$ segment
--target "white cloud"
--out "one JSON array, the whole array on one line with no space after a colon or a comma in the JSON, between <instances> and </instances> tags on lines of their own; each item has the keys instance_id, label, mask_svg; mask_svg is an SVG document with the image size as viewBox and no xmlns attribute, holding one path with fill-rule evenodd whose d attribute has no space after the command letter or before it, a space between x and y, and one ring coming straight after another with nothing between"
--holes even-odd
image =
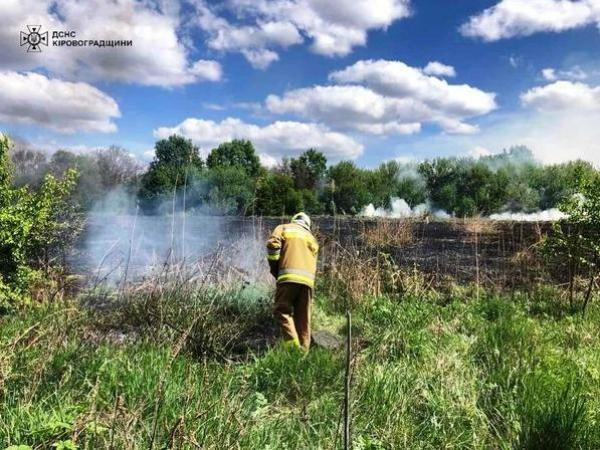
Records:
<instances>
[{"instance_id":1,"label":"white cloud","mask_svg":"<svg viewBox=\"0 0 600 450\"><path fill-rule=\"evenodd\" d=\"M254 67L264 69L279 58L276 50L303 43L306 35L311 41L311 50L316 53L328 56L343 56L351 53L354 47L366 44L368 31L376 29L385 29L396 20L406 17L410 14L409 0L340 0L333 2L326 0L231 0L221 5L227 8L233 17L240 18L239 23L233 23L217 15L206 0L192 0L198 13L196 22L208 35L207 45L216 50L242 53Z\"/></svg>"},{"instance_id":2,"label":"white cloud","mask_svg":"<svg viewBox=\"0 0 600 450\"><path fill-rule=\"evenodd\" d=\"M262 108L262 104L258 102L234 102L232 105L233 108L236 108L250 111L254 113L259 113Z\"/></svg>"},{"instance_id":3,"label":"white cloud","mask_svg":"<svg viewBox=\"0 0 600 450\"><path fill-rule=\"evenodd\" d=\"M259 156L260 164L268 168L271 168L277 166L278 162L277 158L265 153L261 153L257 156Z\"/></svg>"},{"instance_id":4,"label":"white cloud","mask_svg":"<svg viewBox=\"0 0 600 450\"><path fill-rule=\"evenodd\" d=\"M414 121L424 117L428 114L412 102L385 97L363 86L316 86L311 88L298 89L286 92L282 97L271 95L266 98L266 107L271 112L279 114L291 113L308 119L317 120L337 128L352 129L379 134L388 131L410 133L418 130L419 124Z\"/></svg>"},{"instance_id":5,"label":"white cloud","mask_svg":"<svg viewBox=\"0 0 600 450\"><path fill-rule=\"evenodd\" d=\"M593 24L600 24L600 0L501 0L499 3L470 18L460 29L461 33L466 36L480 38L486 41L492 41L519 36L527 36L539 32L560 32Z\"/></svg>"},{"instance_id":6,"label":"white cloud","mask_svg":"<svg viewBox=\"0 0 600 450\"><path fill-rule=\"evenodd\" d=\"M420 161L414 157L416 156L412 155L400 155L402 156L397 156L392 159L392 161L395 161L403 165L415 164L416 163Z\"/></svg>"},{"instance_id":7,"label":"white cloud","mask_svg":"<svg viewBox=\"0 0 600 450\"><path fill-rule=\"evenodd\" d=\"M552 68L546 68L541 71L541 73L543 78L548 81L554 81L557 79L556 70Z\"/></svg>"},{"instance_id":8,"label":"white cloud","mask_svg":"<svg viewBox=\"0 0 600 450\"><path fill-rule=\"evenodd\" d=\"M578 159L583 159L600 165L600 129L597 124L600 123L600 111L587 112L589 113L561 111L549 113L531 113L525 117L525 126L513 125L519 134L508 134L507 137L512 137L513 143L521 143L530 147L533 151L536 158L545 163L555 163Z\"/></svg>"},{"instance_id":9,"label":"white cloud","mask_svg":"<svg viewBox=\"0 0 600 450\"><path fill-rule=\"evenodd\" d=\"M156 153L154 149L149 149L151 150L146 150L142 152L141 157L140 159L144 162L149 162L153 160L156 155Z\"/></svg>"},{"instance_id":10,"label":"white cloud","mask_svg":"<svg viewBox=\"0 0 600 450\"><path fill-rule=\"evenodd\" d=\"M464 155L466 150L479 146L495 153L516 145L525 145L532 150L536 159L547 164L579 159L590 161L600 166L600 111L583 111L561 110L550 112L543 112L527 108L517 112L490 116L480 133L473 135L454 136L442 135L425 136L402 145L402 151L410 154L421 155L424 149L435 149L435 155L445 154Z\"/></svg>"},{"instance_id":11,"label":"white cloud","mask_svg":"<svg viewBox=\"0 0 600 450\"><path fill-rule=\"evenodd\" d=\"M566 70L557 70L553 68L546 68L541 71L542 78L548 81L565 80L575 80L579 81L584 80L588 77L587 73L578 66L575 66L570 69Z\"/></svg>"},{"instance_id":12,"label":"white cloud","mask_svg":"<svg viewBox=\"0 0 600 450\"><path fill-rule=\"evenodd\" d=\"M73 133L78 131L107 133L116 131L116 125L112 120L120 116L119 108L115 100L91 85L81 82L74 83L50 78L40 74L32 73L0 72L0 121L5 122L33 124L50 128L63 133Z\"/></svg>"},{"instance_id":13,"label":"white cloud","mask_svg":"<svg viewBox=\"0 0 600 450\"><path fill-rule=\"evenodd\" d=\"M580 111L600 111L600 86L596 87L592 87L584 83L567 81L556 81L556 82L543 86L532 88L521 95L521 100L524 106L532 107L538 110L543 111L579 110Z\"/></svg>"},{"instance_id":14,"label":"white cloud","mask_svg":"<svg viewBox=\"0 0 600 450\"><path fill-rule=\"evenodd\" d=\"M479 159L482 157L490 156L492 153L490 150L484 147L480 146L476 146L469 151L468 155L473 158L475 159Z\"/></svg>"},{"instance_id":15,"label":"white cloud","mask_svg":"<svg viewBox=\"0 0 600 450\"><path fill-rule=\"evenodd\" d=\"M467 85L451 85L445 80L423 74L421 70L411 67L400 61L374 60L358 61L358 62L341 71L334 72L330 75L330 79L342 83L363 83L380 94L400 98L408 98L419 101L431 107L452 115L467 117L485 114L496 108L495 95Z\"/></svg>"},{"instance_id":16,"label":"white cloud","mask_svg":"<svg viewBox=\"0 0 600 450\"><path fill-rule=\"evenodd\" d=\"M208 102L203 102L202 104L203 108L207 109L208 110L219 111L223 111L227 108L221 104Z\"/></svg>"},{"instance_id":17,"label":"white cloud","mask_svg":"<svg viewBox=\"0 0 600 450\"><path fill-rule=\"evenodd\" d=\"M393 122L373 124L356 124L356 129L362 132L377 135L384 135L393 134L408 135L417 133L421 131L421 123L400 123L391 121Z\"/></svg>"},{"instance_id":18,"label":"white cloud","mask_svg":"<svg viewBox=\"0 0 600 450\"><path fill-rule=\"evenodd\" d=\"M221 66L218 62L211 60L198 60L190 66L189 73L194 76L195 76L197 81L213 81L213 82L221 80L222 76L222 70Z\"/></svg>"},{"instance_id":19,"label":"white cloud","mask_svg":"<svg viewBox=\"0 0 600 450\"><path fill-rule=\"evenodd\" d=\"M201 81L218 81L221 77L221 68L217 62L202 60L194 62L189 60L189 50L178 36L181 23L178 2L122 0L115 1L91 0L84 2L73 0L3 0L0 4L0 19L3 25L0 31L0 69L21 71L43 68L62 78L90 81L113 81L146 85L175 86ZM51 32L64 30L75 31L77 40L133 40L132 47L52 47ZM19 33L26 24L42 24L42 31L49 31L50 45L38 54L27 53L19 45L18 39Z\"/></svg>"},{"instance_id":20,"label":"white cloud","mask_svg":"<svg viewBox=\"0 0 600 450\"><path fill-rule=\"evenodd\" d=\"M245 49L241 51L250 64L255 68L265 70L273 62L278 60L280 58L276 52L266 49Z\"/></svg>"},{"instance_id":21,"label":"white cloud","mask_svg":"<svg viewBox=\"0 0 600 450\"><path fill-rule=\"evenodd\" d=\"M333 72L328 78L343 85L321 86L291 90L281 96L271 95L266 98L266 108L271 112L279 114L292 114L313 120L317 120L336 128L353 129L372 134L410 134L419 132L423 123L431 122L437 124L448 133L473 133L478 129L462 120L486 114L496 108L493 93L488 93L467 85L450 85L445 80L424 74L423 70L411 67L399 61L369 60L358 62L341 71Z\"/></svg>"},{"instance_id":22,"label":"white cloud","mask_svg":"<svg viewBox=\"0 0 600 450\"><path fill-rule=\"evenodd\" d=\"M520 111L495 114L487 117L480 133L474 135L452 136L442 134L422 137L403 144L402 152L419 155L425 149L435 149L436 154L447 154L464 155L466 150L473 156L479 157L518 145L524 145L530 148L537 160L547 164L564 162L577 159L589 160L600 167L600 88L577 82L557 81L546 85L535 87L521 94L521 100L524 108Z\"/></svg>"},{"instance_id":23,"label":"white cloud","mask_svg":"<svg viewBox=\"0 0 600 450\"><path fill-rule=\"evenodd\" d=\"M229 52L237 51L243 54L254 68L264 69L279 58L278 54L268 48L286 48L292 45L303 43L303 38L294 24L286 20L270 20L252 25L245 25L237 26L218 16L201 0L194 1L198 15L195 20L196 24L210 35L206 45L215 50Z\"/></svg>"},{"instance_id":24,"label":"white cloud","mask_svg":"<svg viewBox=\"0 0 600 450\"><path fill-rule=\"evenodd\" d=\"M513 68L517 68L521 65L522 61L522 59L523 58L512 55L509 58L509 63Z\"/></svg>"},{"instance_id":25,"label":"white cloud","mask_svg":"<svg viewBox=\"0 0 600 450\"><path fill-rule=\"evenodd\" d=\"M512 143L522 143L531 147L537 158L546 163L553 163L580 158L600 164L600 129L597 125L600 121L600 86L594 87L579 82L563 81L556 81L547 85L535 87L521 94L521 103L529 110L523 115L519 115L509 122L505 135L514 139Z\"/></svg>"},{"instance_id":26,"label":"white cloud","mask_svg":"<svg viewBox=\"0 0 600 450\"><path fill-rule=\"evenodd\" d=\"M446 77L456 77L456 72L454 67L435 61L429 63L423 68L423 73L430 75Z\"/></svg>"},{"instance_id":27,"label":"white cloud","mask_svg":"<svg viewBox=\"0 0 600 450\"><path fill-rule=\"evenodd\" d=\"M474 134L480 131L478 126L462 122L460 120L449 118L443 118L438 120L438 122L442 127L445 132L449 134Z\"/></svg>"},{"instance_id":28,"label":"white cloud","mask_svg":"<svg viewBox=\"0 0 600 450\"><path fill-rule=\"evenodd\" d=\"M311 147L323 152L331 160L337 160L346 158L353 159L361 155L363 151L363 146L350 137L340 133L334 132L323 126L311 123L303 123L288 121L278 121L262 127L257 125L247 123L235 118L227 118L220 122L193 118L189 118L174 127L160 127L154 131L154 137L159 138L164 138L174 134L179 134L193 140L205 153L222 142L238 138L251 140L266 161L267 156L275 158L280 158L284 156L296 156Z\"/></svg>"}]
</instances>

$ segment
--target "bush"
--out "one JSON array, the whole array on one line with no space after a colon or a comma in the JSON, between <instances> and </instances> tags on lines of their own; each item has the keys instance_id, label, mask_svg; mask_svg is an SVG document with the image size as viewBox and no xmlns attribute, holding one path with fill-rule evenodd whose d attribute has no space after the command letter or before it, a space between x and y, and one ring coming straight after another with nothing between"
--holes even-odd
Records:
<instances>
[{"instance_id":1,"label":"bush","mask_svg":"<svg viewBox=\"0 0 600 450\"><path fill-rule=\"evenodd\" d=\"M77 211L67 201L77 178L77 171L68 170L62 180L58 180L52 175L46 175L39 190L32 192L25 188L11 188L11 169L7 155L10 144L9 139L3 136L0 140L0 307L13 303L20 296L26 295L29 283L37 268L45 268L71 244L79 231L81 223Z\"/></svg>"},{"instance_id":2,"label":"bush","mask_svg":"<svg viewBox=\"0 0 600 450\"><path fill-rule=\"evenodd\" d=\"M554 224L552 233L544 243L543 251L553 269L563 277L566 272L569 286L569 302L572 309L585 311L593 295L599 273L598 268L600 264L600 175L596 173L591 175L586 175L582 170L577 188L578 192L562 202L560 208L568 217ZM578 289L578 281L583 281L583 287Z\"/></svg>"}]
</instances>

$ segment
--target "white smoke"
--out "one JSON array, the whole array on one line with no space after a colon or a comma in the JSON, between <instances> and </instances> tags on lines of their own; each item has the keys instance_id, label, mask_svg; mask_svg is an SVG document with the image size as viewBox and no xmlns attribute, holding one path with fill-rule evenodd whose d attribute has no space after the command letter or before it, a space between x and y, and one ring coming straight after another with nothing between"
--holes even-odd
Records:
<instances>
[{"instance_id":1,"label":"white smoke","mask_svg":"<svg viewBox=\"0 0 600 450\"><path fill-rule=\"evenodd\" d=\"M424 203L417 205L413 208L403 199L397 198L392 198L390 204L390 208L376 207L372 204L367 205L361 212L361 217L378 218L421 218L432 217L438 219L450 219L452 216L444 210L432 208L429 203ZM492 214L487 218L493 221L537 222L551 222L561 220L568 216L556 208L545 210L532 213L516 212L505 212Z\"/></svg>"},{"instance_id":2,"label":"white smoke","mask_svg":"<svg viewBox=\"0 0 600 450\"><path fill-rule=\"evenodd\" d=\"M531 213L513 212L506 212L493 214L489 216L489 220L500 221L534 222L552 222L567 218L566 214L556 208Z\"/></svg>"},{"instance_id":3,"label":"white smoke","mask_svg":"<svg viewBox=\"0 0 600 450\"><path fill-rule=\"evenodd\" d=\"M211 265L213 257L219 259L214 264L224 265L248 281L260 281L269 280L264 254L264 231L262 222L256 223L236 218L204 214L201 210L183 212L181 202L166 201L157 209L162 213L157 215L144 215L138 207L135 194L122 189L115 189L94 205L87 217L87 224L82 241L70 257L70 264L80 273L90 275L92 282L100 281L114 284L123 281L135 281L154 276L167 270L183 269L196 272L200 263L208 258Z\"/></svg>"},{"instance_id":4,"label":"white smoke","mask_svg":"<svg viewBox=\"0 0 600 450\"><path fill-rule=\"evenodd\" d=\"M390 202L390 208L386 209L382 207L375 208L374 204L370 204L363 208L360 215L363 217L400 218L422 218L430 216L440 219L447 219L451 217L446 211L432 208L430 204L424 203L417 205L413 208L403 199L393 197Z\"/></svg>"}]
</instances>

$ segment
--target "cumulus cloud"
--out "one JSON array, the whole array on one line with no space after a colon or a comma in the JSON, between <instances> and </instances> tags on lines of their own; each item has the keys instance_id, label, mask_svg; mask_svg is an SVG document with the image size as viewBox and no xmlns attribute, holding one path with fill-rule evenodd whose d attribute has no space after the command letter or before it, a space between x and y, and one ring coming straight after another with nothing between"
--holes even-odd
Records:
<instances>
[{"instance_id":1,"label":"cumulus cloud","mask_svg":"<svg viewBox=\"0 0 600 450\"><path fill-rule=\"evenodd\" d=\"M600 0L501 0L499 3L470 18L460 29L461 33L466 36L480 38L486 41L492 41L519 36L526 36L541 32L560 32L593 24L600 24Z\"/></svg>"},{"instance_id":2,"label":"cumulus cloud","mask_svg":"<svg viewBox=\"0 0 600 450\"><path fill-rule=\"evenodd\" d=\"M547 164L559 163L579 159L590 161L600 166L600 110L600 87L578 82L562 80L529 89L521 94L522 109L508 113L489 117L484 128L476 135L451 136L445 135L432 135L413 140L402 147L404 152L418 154L424 149L431 148L436 149L437 153L454 154L465 154L465 149L471 149L470 154L476 157L485 156L489 151L496 152L517 145L524 145L531 149L537 160Z\"/></svg>"},{"instance_id":3,"label":"cumulus cloud","mask_svg":"<svg viewBox=\"0 0 600 450\"><path fill-rule=\"evenodd\" d=\"M309 148L315 148L322 152L331 160L337 160L346 158L353 159L361 155L363 151L363 146L350 137L340 133L332 131L324 126L311 123L303 123L288 121L278 121L262 127L254 124L247 123L235 118L227 118L220 122L193 118L189 118L173 127L160 127L154 131L154 136L160 139L175 134L182 135L190 139L205 152L216 146L222 142L234 139L248 139L253 142L264 161L268 162L272 158L280 158L284 156L296 156Z\"/></svg>"},{"instance_id":4,"label":"cumulus cloud","mask_svg":"<svg viewBox=\"0 0 600 450\"><path fill-rule=\"evenodd\" d=\"M189 73L192 75L199 81L217 81L221 80L222 76L222 69L221 65L217 62L212 60L198 60L190 66Z\"/></svg>"},{"instance_id":5,"label":"cumulus cloud","mask_svg":"<svg viewBox=\"0 0 600 450\"><path fill-rule=\"evenodd\" d=\"M575 66L570 69L566 70L557 70L553 68L546 68L541 71L542 78L548 81L565 80L575 80L579 81L584 80L588 78L588 74L578 66Z\"/></svg>"},{"instance_id":6,"label":"cumulus cloud","mask_svg":"<svg viewBox=\"0 0 600 450\"><path fill-rule=\"evenodd\" d=\"M70 82L49 78L43 75L34 73L19 73L6 71L0 73L0 122L33 124L49 128L64 133L73 133L78 131L107 133L116 131L117 127L113 119L121 116L119 108L115 100L91 85L81 82Z\"/></svg>"},{"instance_id":7,"label":"cumulus cloud","mask_svg":"<svg viewBox=\"0 0 600 450\"><path fill-rule=\"evenodd\" d=\"M271 95L267 97L265 105L270 112L278 114L293 114L301 117L315 119L335 128L351 129L374 134L410 134L419 132L423 123L430 122L437 123L445 132L460 134L476 132L478 128L462 121L468 118L486 114L496 108L495 95L467 85L452 85L442 79L425 74L423 69L413 68L399 61L369 60L358 62L342 70L331 73L329 79L339 85L321 86L291 90L281 96Z\"/></svg>"},{"instance_id":8,"label":"cumulus cloud","mask_svg":"<svg viewBox=\"0 0 600 450\"><path fill-rule=\"evenodd\" d=\"M454 67L435 61L429 63L423 68L423 73L430 75L446 77L456 77L456 72Z\"/></svg>"},{"instance_id":9,"label":"cumulus cloud","mask_svg":"<svg viewBox=\"0 0 600 450\"><path fill-rule=\"evenodd\" d=\"M229 10L230 15L241 20L232 22L215 13L215 9L206 0L192 0L197 12L196 24L208 34L207 45L216 50L241 53L256 68L264 69L279 58L277 50L304 43L307 36L311 42L311 51L327 56L342 56L350 54L354 47L366 44L368 31L376 29L384 29L397 20L410 15L409 0L340 0L333 2L326 0L231 0L221 5Z\"/></svg>"},{"instance_id":10,"label":"cumulus cloud","mask_svg":"<svg viewBox=\"0 0 600 450\"><path fill-rule=\"evenodd\" d=\"M600 86L595 87L580 82L564 81L556 81L547 85L535 87L521 94L520 98L526 112L508 123L504 130L503 140L511 139L529 146L539 160L548 163L553 163L580 158L600 164L600 130L597 125L600 121Z\"/></svg>"},{"instance_id":11,"label":"cumulus cloud","mask_svg":"<svg viewBox=\"0 0 600 450\"><path fill-rule=\"evenodd\" d=\"M148 85L173 86L202 81L218 81L221 77L221 68L216 61L199 60L194 62L189 59L189 50L178 36L181 23L178 2L122 0L115 1L91 0L84 2L73 0L5 0L0 3L0 18L3 24L0 30L0 69L21 71L43 68L62 78L89 81L112 81ZM42 31L75 31L77 40L133 40L132 47L54 47L50 45L40 53L34 55L24 52L18 42L19 32L26 24L42 24Z\"/></svg>"},{"instance_id":12,"label":"cumulus cloud","mask_svg":"<svg viewBox=\"0 0 600 450\"><path fill-rule=\"evenodd\" d=\"M279 114L290 113L301 117L320 121L337 128L351 129L378 134L386 132L399 132L403 134L408 134L419 131L419 124L414 121L425 116L426 112L420 109L413 102L385 97L363 86L317 86L309 88L298 89L286 92L283 96L269 95L266 100L266 107L271 112Z\"/></svg>"},{"instance_id":13,"label":"cumulus cloud","mask_svg":"<svg viewBox=\"0 0 600 450\"><path fill-rule=\"evenodd\" d=\"M467 85L451 85L445 80L423 74L421 70L411 67L400 61L376 60L359 61L343 70L330 74L330 79L342 83L363 83L380 94L400 98L411 98L422 102L432 107L437 107L451 115L470 116L485 114L496 108L495 95Z\"/></svg>"},{"instance_id":14,"label":"cumulus cloud","mask_svg":"<svg viewBox=\"0 0 600 450\"><path fill-rule=\"evenodd\" d=\"M295 25L288 21L284 20L279 21L273 20L257 23L253 25L244 25L236 26L225 19L216 15L203 0L194 1L198 15L195 20L196 24L210 35L206 45L215 50L229 52L241 52L254 68L265 69L273 62L279 59L278 54L269 48L286 48L292 45L303 43L303 38Z\"/></svg>"},{"instance_id":15,"label":"cumulus cloud","mask_svg":"<svg viewBox=\"0 0 600 450\"><path fill-rule=\"evenodd\" d=\"M600 111L600 86L594 87L579 82L563 81L557 81L548 85L535 87L521 94L521 100L524 106L532 107L538 110L543 111L579 110L580 111Z\"/></svg>"}]
</instances>

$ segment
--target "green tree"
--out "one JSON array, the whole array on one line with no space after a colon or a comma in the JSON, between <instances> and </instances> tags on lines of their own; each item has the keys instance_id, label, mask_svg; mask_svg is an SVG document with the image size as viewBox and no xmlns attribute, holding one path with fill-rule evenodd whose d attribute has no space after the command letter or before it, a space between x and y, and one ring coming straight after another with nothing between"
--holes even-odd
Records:
<instances>
[{"instance_id":1,"label":"green tree","mask_svg":"<svg viewBox=\"0 0 600 450\"><path fill-rule=\"evenodd\" d=\"M318 188L321 180L323 179L327 169L327 160L324 154L313 149L310 149L306 151L296 159L291 159L289 163L290 169L293 176L294 185L296 189L302 189L313 190Z\"/></svg>"},{"instance_id":2,"label":"green tree","mask_svg":"<svg viewBox=\"0 0 600 450\"><path fill-rule=\"evenodd\" d=\"M326 205L322 202L323 196L322 197L323 189L318 190L314 190L302 189L304 190L297 191L299 199L294 201L296 204L296 206L290 209L296 209L296 212L301 210L309 214L314 215L320 215L325 213Z\"/></svg>"},{"instance_id":3,"label":"green tree","mask_svg":"<svg viewBox=\"0 0 600 450\"><path fill-rule=\"evenodd\" d=\"M191 182L200 178L203 166L199 153L199 149L192 144L191 140L173 134L168 138L157 141L155 145L155 156L147 171L142 175L138 195L142 208L147 212L156 212L162 202L174 196L181 196L183 190L187 190L188 186ZM186 199L186 207L197 206L197 202Z\"/></svg>"},{"instance_id":4,"label":"green tree","mask_svg":"<svg viewBox=\"0 0 600 450\"><path fill-rule=\"evenodd\" d=\"M211 151L207 158L207 165L210 169L214 169L224 167L239 167L245 171L247 175L253 178L258 176L261 168L259 159L251 142L247 140L236 140L238 139L223 143Z\"/></svg>"},{"instance_id":5,"label":"green tree","mask_svg":"<svg viewBox=\"0 0 600 450\"><path fill-rule=\"evenodd\" d=\"M193 145L191 140L178 135L172 135L167 138L159 140L155 144L155 157L150 165L165 165L182 168L190 166L202 168L203 163L197 147Z\"/></svg>"},{"instance_id":6,"label":"green tree","mask_svg":"<svg viewBox=\"0 0 600 450\"><path fill-rule=\"evenodd\" d=\"M206 192L206 200L210 208L215 212L222 214L240 214L244 215L252 212L252 205L254 193L255 180L250 177L242 167L238 166L222 166L212 168L205 174Z\"/></svg>"},{"instance_id":7,"label":"green tree","mask_svg":"<svg viewBox=\"0 0 600 450\"><path fill-rule=\"evenodd\" d=\"M434 206L460 216L472 216L478 214L488 215L502 208L508 202L508 192L509 176L507 170L501 169L495 171L491 169L484 163L466 159L438 159L422 163L419 167L419 171L425 180L429 196Z\"/></svg>"},{"instance_id":8,"label":"green tree","mask_svg":"<svg viewBox=\"0 0 600 450\"><path fill-rule=\"evenodd\" d=\"M329 185L324 192L323 197L323 201L329 201L334 203L328 208L331 213L334 210L343 214L357 214L361 211L363 207L369 203L370 197L367 186L365 172L350 161L343 161L330 167L328 171L328 177Z\"/></svg>"},{"instance_id":9,"label":"green tree","mask_svg":"<svg viewBox=\"0 0 600 450\"><path fill-rule=\"evenodd\" d=\"M408 164L402 164L396 161L389 161L383 163L374 170L366 172L367 186L371 197L370 201L377 206L389 207L392 198L401 198L407 201L408 204L413 207L426 201L426 192L424 183L421 177L417 172L415 166Z\"/></svg>"},{"instance_id":10,"label":"green tree","mask_svg":"<svg viewBox=\"0 0 600 450\"><path fill-rule=\"evenodd\" d=\"M509 211L530 213L539 210L541 200L539 191L530 185L529 179L526 176L520 175L510 177L506 192L507 198L507 202L506 206Z\"/></svg>"},{"instance_id":11,"label":"green tree","mask_svg":"<svg viewBox=\"0 0 600 450\"><path fill-rule=\"evenodd\" d=\"M596 172L593 165L588 162L579 160L566 163L546 166L538 169L530 181L532 186L539 192L540 198L539 208L543 210L556 207L576 193L579 187L579 179L591 177Z\"/></svg>"},{"instance_id":12,"label":"green tree","mask_svg":"<svg viewBox=\"0 0 600 450\"><path fill-rule=\"evenodd\" d=\"M288 174L275 171L269 171L266 175L260 178L257 187L255 208L258 215L275 216L282 216L291 215L305 208L301 191L295 190L294 181Z\"/></svg>"},{"instance_id":13,"label":"green tree","mask_svg":"<svg viewBox=\"0 0 600 450\"><path fill-rule=\"evenodd\" d=\"M494 172L483 163L479 162L469 165L458 172L463 180L457 187L459 197L458 202L453 211L460 216L470 216L478 214L488 215L498 210L506 204L507 200L508 175L505 170L499 170ZM463 202L465 199L468 203Z\"/></svg>"},{"instance_id":14,"label":"green tree","mask_svg":"<svg viewBox=\"0 0 600 450\"><path fill-rule=\"evenodd\" d=\"M409 176L398 179L394 195L396 197L405 199L408 204L412 207L426 202L427 196L424 184L420 178Z\"/></svg>"},{"instance_id":15,"label":"green tree","mask_svg":"<svg viewBox=\"0 0 600 450\"><path fill-rule=\"evenodd\" d=\"M449 212L453 212L456 209L458 201L458 187L461 181L458 169L458 162L454 159L441 158L430 161L425 161L419 165L419 172L423 177L425 181L429 198L435 207L443 209Z\"/></svg>"},{"instance_id":16,"label":"green tree","mask_svg":"<svg viewBox=\"0 0 600 450\"><path fill-rule=\"evenodd\" d=\"M102 175L96 160L94 154L75 154L66 150L57 150L51 157L49 163L49 173L58 178L64 177L69 170L75 169L79 175L73 190L72 201L86 210L90 209L104 194L102 187Z\"/></svg>"},{"instance_id":17,"label":"green tree","mask_svg":"<svg viewBox=\"0 0 600 450\"><path fill-rule=\"evenodd\" d=\"M400 165L395 161L389 161L382 164L374 170L365 172L365 179L370 196L369 201L378 206L389 207L391 198L396 196L397 184L401 171Z\"/></svg>"}]
</instances>

